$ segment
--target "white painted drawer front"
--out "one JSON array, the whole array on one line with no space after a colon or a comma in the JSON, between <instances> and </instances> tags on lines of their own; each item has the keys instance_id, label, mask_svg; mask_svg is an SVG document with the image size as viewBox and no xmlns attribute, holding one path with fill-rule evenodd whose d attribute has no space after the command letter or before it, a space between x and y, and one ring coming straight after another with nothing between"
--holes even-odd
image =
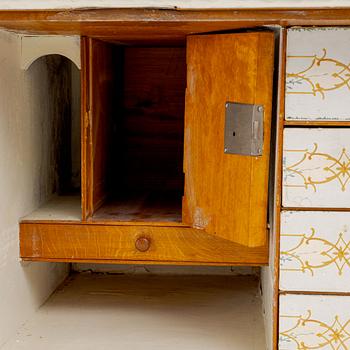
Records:
<instances>
[{"instance_id":1,"label":"white painted drawer front","mask_svg":"<svg viewBox=\"0 0 350 350\"><path fill-rule=\"evenodd\" d=\"M350 28L293 28L288 30L287 39L286 89L285 114L286 119L293 120L350 120Z\"/></svg>"},{"instance_id":2,"label":"white painted drawer front","mask_svg":"<svg viewBox=\"0 0 350 350\"><path fill-rule=\"evenodd\" d=\"M350 212L289 212L282 212L281 220L280 263L280 289L287 291L344 292L350 292Z\"/></svg>"},{"instance_id":3,"label":"white painted drawer front","mask_svg":"<svg viewBox=\"0 0 350 350\"><path fill-rule=\"evenodd\" d=\"M334 350L346 350L350 349L350 297L346 296L299 295L281 295L280 300L279 337L279 350L306 350L311 349Z\"/></svg>"},{"instance_id":4,"label":"white painted drawer front","mask_svg":"<svg viewBox=\"0 0 350 350\"><path fill-rule=\"evenodd\" d=\"M317 207L350 208L350 128L317 129L313 128L286 128L284 132L283 169L283 199L282 203L284 207Z\"/></svg>"}]
</instances>

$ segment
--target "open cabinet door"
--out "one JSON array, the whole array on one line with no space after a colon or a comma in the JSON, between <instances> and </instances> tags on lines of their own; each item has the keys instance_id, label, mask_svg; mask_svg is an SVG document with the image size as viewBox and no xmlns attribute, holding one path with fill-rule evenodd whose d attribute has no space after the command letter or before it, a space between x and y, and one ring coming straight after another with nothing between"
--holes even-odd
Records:
<instances>
[{"instance_id":1,"label":"open cabinet door","mask_svg":"<svg viewBox=\"0 0 350 350\"><path fill-rule=\"evenodd\" d=\"M221 238L249 247L257 247L267 244L267 219L271 116L274 51L274 34L270 32L245 33L189 36L187 43L187 79L185 125L185 153L184 157L185 189L183 201L183 221L191 226ZM263 130L263 140L260 155L225 154L225 119L227 102L257 105L263 105L263 118L261 126ZM244 117L237 115L235 120Z\"/></svg>"}]
</instances>

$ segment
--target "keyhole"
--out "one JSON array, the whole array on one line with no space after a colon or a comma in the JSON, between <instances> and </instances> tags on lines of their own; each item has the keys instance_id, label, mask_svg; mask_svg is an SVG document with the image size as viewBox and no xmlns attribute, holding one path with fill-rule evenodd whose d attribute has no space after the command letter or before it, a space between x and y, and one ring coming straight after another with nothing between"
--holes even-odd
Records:
<instances>
[{"instance_id":1,"label":"keyhole","mask_svg":"<svg viewBox=\"0 0 350 350\"><path fill-rule=\"evenodd\" d=\"M236 134L234 130L233 132L233 136L237 135Z\"/></svg>"}]
</instances>

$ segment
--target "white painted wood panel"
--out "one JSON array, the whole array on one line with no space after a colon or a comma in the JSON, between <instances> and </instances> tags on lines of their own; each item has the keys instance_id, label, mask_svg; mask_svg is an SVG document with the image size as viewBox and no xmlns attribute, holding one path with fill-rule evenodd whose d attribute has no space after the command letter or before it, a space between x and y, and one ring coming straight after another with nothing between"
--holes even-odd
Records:
<instances>
[{"instance_id":1,"label":"white painted wood panel","mask_svg":"<svg viewBox=\"0 0 350 350\"><path fill-rule=\"evenodd\" d=\"M289 128L284 130L283 163L283 207L317 207L350 208L350 129L344 128L323 129L309 128Z\"/></svg>"},{"instance_id":2,"label":"white painted wood panel","mask_svg":"<svg viewBox=\"0 0 350 350\"><path fill-rule=\"evenodd\" d=\"M281 295L280 300L279 337L279 350L306 350L311 349L334 350L346 350L350 349L350 297L346 296L300 295Z\"/></svg>"},{"instance_id":3,"label":"white painted wood panel","mask_svg":"<svg viewBox=\"0 0 350 350\"><path fill-rule=\"evenodd\" d=\"M79 70L81 68L80 47L80 36L48 35L21 35L21 69L27 70L34 61L40 57L55 54L61 55L71 60Z\"/></svg>"},{"instance_id":4,"label":"white painted wood panel","mask_svg":"<svg viewBox=\"0 0 350 350\"><path fill-rule=\"evenodd\" d=\"M350 27L324 27L312 28L293 28L288 30L287 43L286 86L285 114L286 120L350 120Z\"/></svg>"},{"instance_id":5,"label":"white painted wood panel","mask_svg":"<svg viewBox=\"0 0 350 350\"><path fill-rule=\"evenodd\" d=\"M350 212L294 212L288 211L282 213L281 220L280 263L280 289L286 291L305 291L328 292L350 292Z\"/></svg>"},{"instance_id":6,"label":"white painted wood panel","mask_svg":"<svg viewBox=\"0 0 350 350\"><path fill-rule=\"evenodd\" d=\"M22 71L20 67L20 38L15 34L0 30L0 184L0 315L0 348L16 331L19 326L34 314L37 309L47 298L68 273L69 268L68 264L44 263L22 263L19 258L19 246L18 223L20 218L34 210L49 197L50 180L48 174L50 169L48 140L49 136L44 132L49 120L48 116L49 86L48 72L43 65L35 64L26 72Z\"/></svg>"},{"instance_id":7,"label":"white painted wood panel","mask_svg":"<svg viewBox=\"0 0 350 350\"><path fill-rule=\"evenodd\" d=\"M52 198L30 214L22 218L22 220L34 221L37 220L52 220L75 221L81 221L81 200L80 195L74 196L63 196L53 195Z\"/></svg>"}]
</instances>

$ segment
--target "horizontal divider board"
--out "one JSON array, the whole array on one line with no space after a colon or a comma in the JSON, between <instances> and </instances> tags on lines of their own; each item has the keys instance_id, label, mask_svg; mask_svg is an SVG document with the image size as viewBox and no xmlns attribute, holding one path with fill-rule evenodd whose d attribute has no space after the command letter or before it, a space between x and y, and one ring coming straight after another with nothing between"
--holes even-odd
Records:
<instances>
[{"instance_id":1,"label":"horizontal divider board","mask_svg":"<svg viewBox=\"0 0 350 350\"><path fill-rule=\"evenodd\" d=\"M350 208L340 208L324 207L290 207L286 206L288 207L282 207L281 210L284 211L323 211L342 212L350 212Z\"/></svg>"},{"instance_id":2,"label":"horizontal divider board","mask_svg":"<svg viewBox=\"0 0 350 350\"><path fill-rule=\"evenodd\" d=\"M279 290L279 295L311 295L330 296L350 296L350 292L333 292L315 291L295 291Z\"/></svg>"},{"instance_id":3,"label":"horizontal divider board","mask_svg":"<svg viewBox=\"0 0 350 350\"><path fill-rule=\"evenodd\" d=\"M284 126L287 127L295 127L293 126L300 127L350 127L350 121L335 121L337 120L331 121L291 121L287 120L289 121L284 121Z\"/></svg>"},{"instance_id":4,"label":"horizontal divider board","mask_svg":"<svg viewBox=\"0 0 350 350\"><path fill-rule=\"evenodd\" d=\"M268 261L268 246L250 248L207 234L201 230L183 227L131 226L123 226L77 223L20 223L20 254L22 259L34 261L59 261L72 262L76 261L110 263L140 262L151 264L203 264L226 265L266 265ZM145 253L136 249L135 242L140 237L146 237L150 242L150 247Z\"/></svg>"}]
</instances>

